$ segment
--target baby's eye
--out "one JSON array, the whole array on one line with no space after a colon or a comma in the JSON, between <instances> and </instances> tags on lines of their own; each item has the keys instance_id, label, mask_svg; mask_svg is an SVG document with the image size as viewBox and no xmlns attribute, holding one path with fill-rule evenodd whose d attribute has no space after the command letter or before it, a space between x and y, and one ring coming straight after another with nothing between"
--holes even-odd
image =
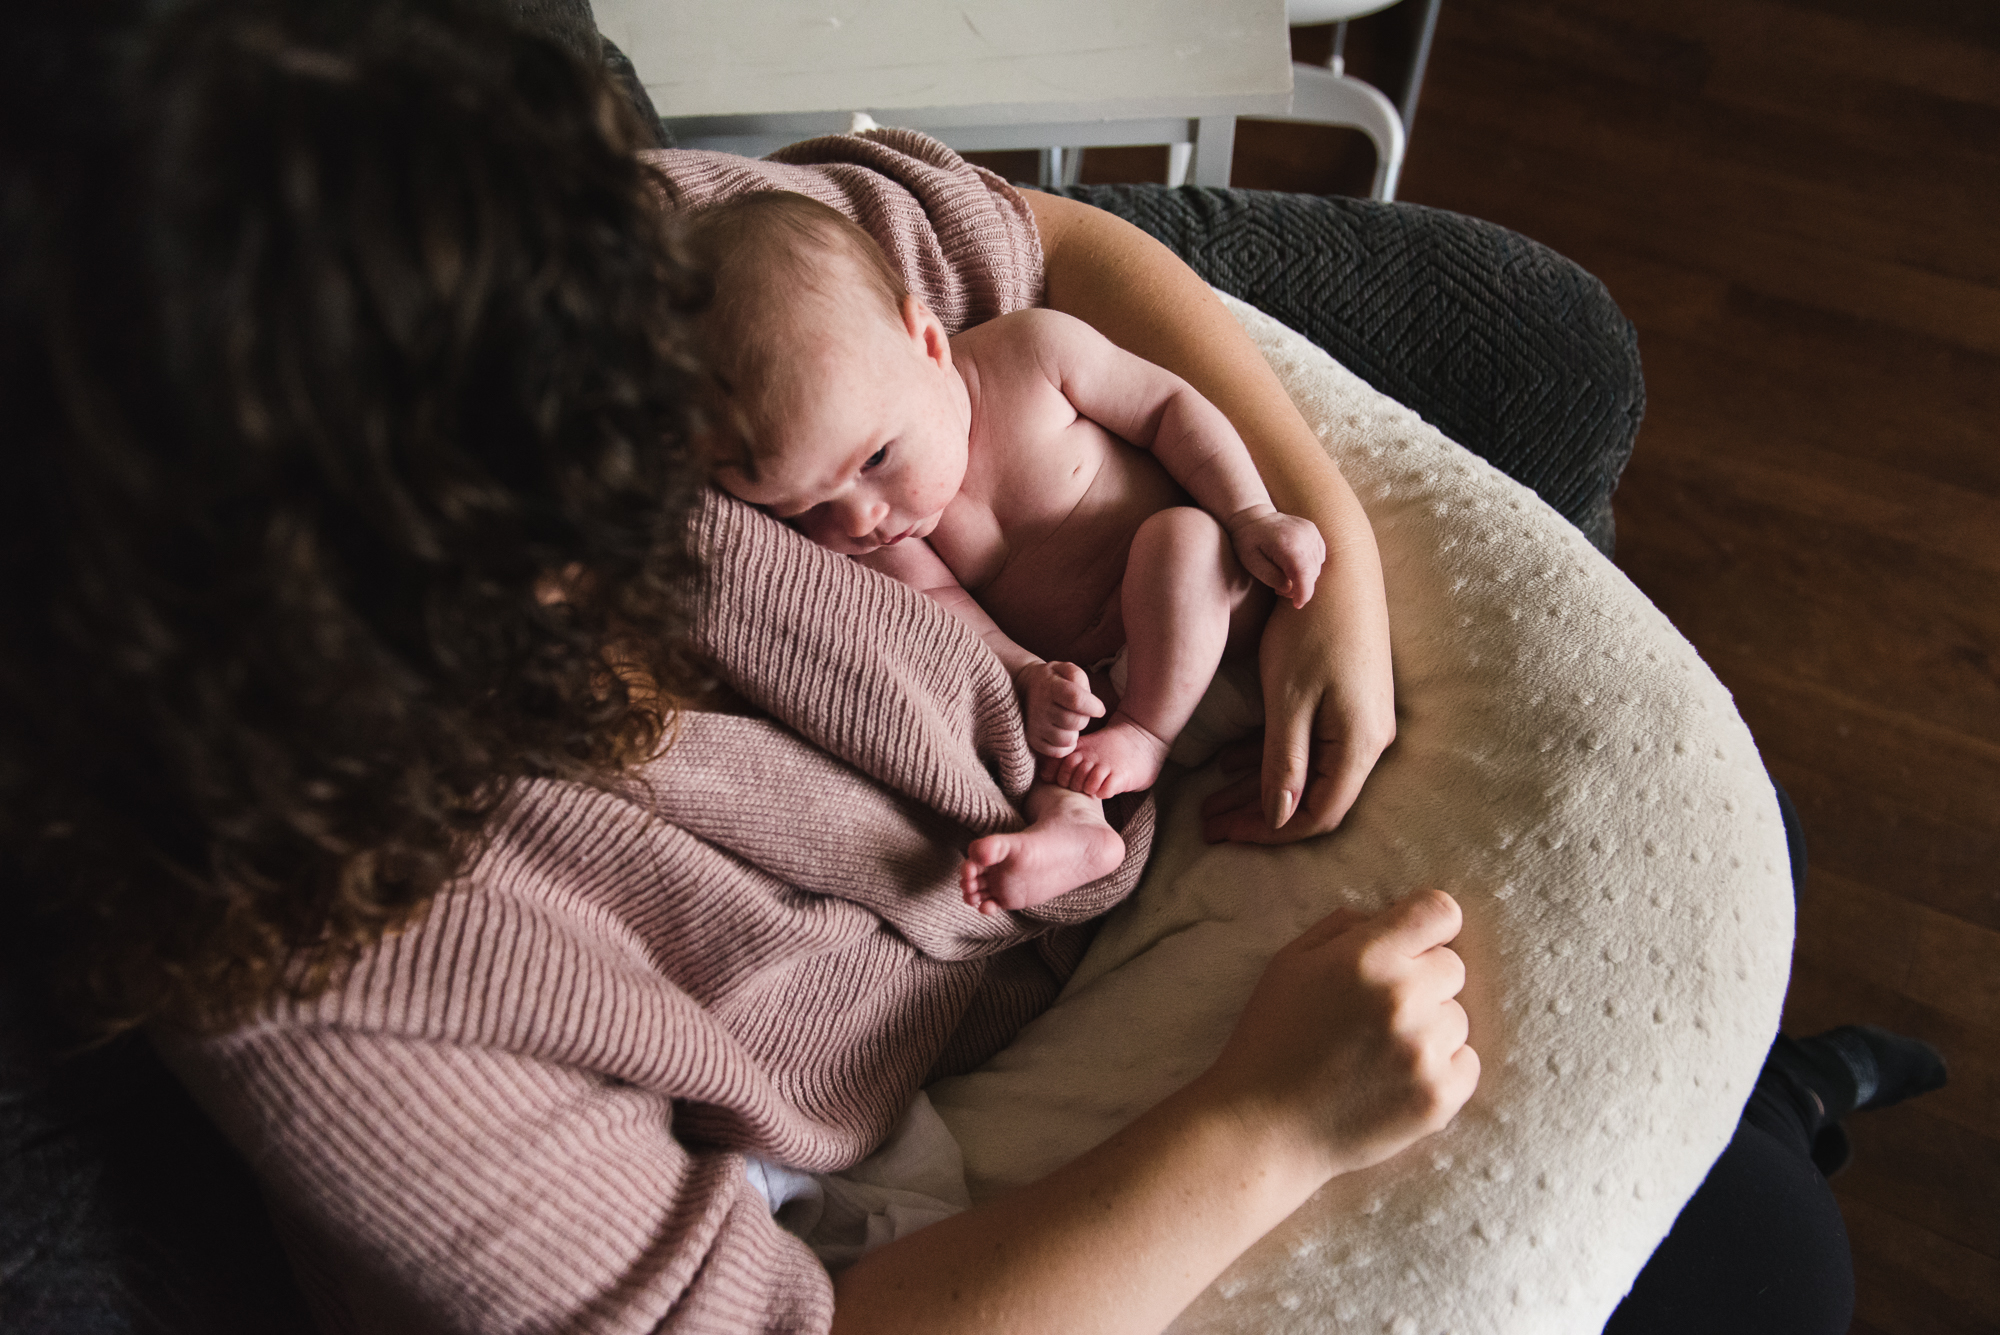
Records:
<instances>
[{"instance_id":1,"label":"baby's eye","mask_svg":"<svg viewBox=\"0 0 2000 1335\"><path fill-rule=\"evenodd\" d=\"M879 449L866 460L861 468L863 472L871 471L880 465L885 461L889 449L887 445Z\"/></svg>"}]
</instances>

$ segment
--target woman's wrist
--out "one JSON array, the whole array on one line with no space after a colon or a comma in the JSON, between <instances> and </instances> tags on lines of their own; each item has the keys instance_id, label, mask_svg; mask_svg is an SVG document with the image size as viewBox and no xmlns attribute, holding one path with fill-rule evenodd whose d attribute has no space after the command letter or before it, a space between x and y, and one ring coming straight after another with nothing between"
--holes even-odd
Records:
<instances>
[{"instance_id":1,"label":"woman's wrist","mask_svg":"<svg viewBox=\"0 0 2000 1335\"><path fill-rule=\"evenodd\" d=\"M1278 1193L1273 1202L1289 1213L1338 1173L1334 1154L1314 1136L1311 1124L1274 1099L1257 1096L1215 1066L1195 1078L1175 1096L1188 1104L1188 1116L1212 1127L1232 1145L1245 1171L1267 1178ZM1284 1205L1293 1193L1298 1199Z\"/></svg>"},{"instance_id":2,"label":"woman's wrist","mask_svg":"<svg viewBox=\"0 0 2000 1335\"><path fill-rule=\"evenodd\" d=\"M1046 1178L919 1231L871 1254L836 1280L836 1330L943 1332L1009 1330L1156 1332L1170 1322L1239 1255L1294 1211L1326 1180L1277 1111L1243 1097L1221 1078L1205 1075L1166 1099L1108 1140Z\"/></svg>"}]
</instances>

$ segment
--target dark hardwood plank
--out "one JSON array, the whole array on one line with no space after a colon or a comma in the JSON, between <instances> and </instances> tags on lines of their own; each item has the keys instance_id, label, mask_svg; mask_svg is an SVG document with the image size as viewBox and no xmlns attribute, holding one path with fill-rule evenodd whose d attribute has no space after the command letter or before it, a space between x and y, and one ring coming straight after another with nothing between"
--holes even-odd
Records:
<instances>
[{"instance_id":1,"label":"dark hardwood plank","mask_svg":"<svg viewBox=\"0 0 2000 1335\"><path fill-rule=\"evenodd\" d=\"M1767 763L1797 804L1811 839L1810 860L1815 874L1822 870L1985 927L2000 929L2000 888L1992 877L1994 835L1987 824L1949 822L1909 797L1885 795L1868 774L1830 773L1771 752L1770 737L1764 737Z\"/></svg>"},{"instance_id":2,"label":"dark hardwood plank","mask_svg":"<svg viewBox=\"0 0 2000 1335\"><path fill-rule=\"evenodd\" d=\"M1823 943L1833 925L1806 922L1801 932L1800 959L1795 968L1785 1008L1785 1028L1810 1034L1848 1023L1877 1023L1931 1042L1943 1053L1950 1070L1950 1084L1923 1100L1925 1111L1983 1137L2000 1139L2000 1029L1974 1025L1911 1000L1861 971L1851 971L1826 956ZM1808 920L1822 912L1815 903L1826 891L1818 881L1809 892L1802 918ZM1852 931L1875 932L1882 924L1871 919L1846 924Z\"/></svg>"},{"instance_id":3,"label":"dark hardwood plank","mask_svg":"<svg viewBox=\"0 0 2000 1335\"><path fill-rule=\"evenodd\" d=\"M2000 1030L2000 932L1981 928L1932 910L1917 908L1915 940L1909 980L1902 991L1909 997L1970 1023Z\"/></svg>"},{"instance_id":4,"label":"dark hardwood plank","mask_svg":"<svg viewBox=\"0 0 2000 1335\"><path fill-rule=\"evenodd\" d=\"M1909 1335L1937 1331L1951 1335L1988 1335L2000 1327L2000 1262L1959 1245L1859 1200L1843 1200L1843 1212L1858 1259L1859 1317L1883 1329Z\"/></svg>"},{"instance_id":5,"label":"dark hardwood plank","mask_svg":"<svg viewBox=\"0 0 2000 1335\"><path fill-rule=\"evenodd\" d=\"M2000 292L1977 274L1958 276L1929 256L1906 261L1768 224L1760 217L1719 213L1714 202L1733 193L1699 161L1670 156L1638 143L1627 157L1659 159L1655 170L1676 185L1653 193L1606 187L1613 176L1612 149L1593 153L1548 149L1553 174L1524 199L1502 173L1491 171L1495 158L1504 166L1523 148L1504 139L1495 145L1427 150L1427 159L1476 179L1455 194L1454 208L1483 216L1506 212L1505 221L1593 268L1595 252L1617 247L1727 280L1750 291L1842 316L1864 319L1960 348L2000 356ZM1454 124L1450 110L1434 110L1433 121ZM1821 209L1803 212L1838 212L1841 203L1833 198ZM1424 177L1413 171L1410 199ZM1476 123L1469 117L1459 122L1469 135ZM1983 229L1968 226L1968 241Z\"/></svg>"},{"instance_id":6,"label":"dark hardwood plank","mask_svg":"<svg viewBox=\"0 0 2000 1335\"><path fill-rule=\"evenodd\" d=\"M1837 1197L1861 1201L1990 1259L2000 1236L2000 1195L1972 1190L1936 1190L1931 1183L1991 1183L2000 1179L2000 1143L1934 1115L1919 1101L1857 1117L1848 1124L1855 1151L1853 1165L1834 1182Z\"/></svg>"},{"instance_id":7,"label":"dark hardwood plank","mask_svg":"<svg viewBox=\"0 0 2000 1335\"><path fill-rule=\"evenodd\" d=\"M1891 993L1904 992L1911 980L1923 910L1896 895L1815 868L1810 889L1800 906L1796 935L1796 952L1810 957L1824 970L1835 971L1848 981L1863 980Z\"/></svg>"},{"instance_id":8,"label":"dark hardwood plank","mask_svg":"<svg viewBox=\"0 0 2000 1335\"><path fill-rule=\"evenodd\" d=\"M1921 536L1895 530L1924 524L1922 508L1895 514L1864 490L1840 488L1825 478L1833 464L1802 449L1796 474L1780 463L1749 463L1731 455L1637 463L1619 497L1640 535L1658 534L1624 561L1625 570L1670 614L1740 697L1755 677L1779 694L1803 682L1896 710L1922 725L1953 758L1953 773L1991 773L1990 748L2000 744L2000 680L1993 648L2000 639L2000 607L1964 597L1969 588L2000 581L2000 564L1943 550L1955 539L1949 507L1940 507L1937 534ZM1935 489L1883 470L1864 470L1894 494L1918 498ZM1942 812L1967 797L1983 801L1940 776ZM1837 767L1848 768L1835 754L1819 750ZM1978 808L1960 818L1979 820Z\"/></svg>"},{"instance_id":9,"label":"dark hardwood plank","mask_svg":"<svg viewBox=\"0 0 2000 1335\"><path fill-rule=\"evenodd\" d=\"M2000 420L2000 360L1901 334L1877 324L1831 317L1671 265L1622 256L1599 273L1621 295L1621 305L1647 331L1643 361L1655 396L1676 405L1666 425L1673 433L1688 429L1699 413L1728 416L1743 443L1771 458L1802 447L1897 469L1991 500L2000 500L2000 450L1993 449L1996 420ZM1989 525L1984 542L1995 542Z\"/></svg>"},{"instance_id":10,"label":"dark hardwood plank","mask_svg":"<svg viewBox=\"0 0 2000 1335\"><path fill-rule=\"evenodd\" d=\"M1874 1022L1935 1042L1953 1069L1950 1087L1909 1105L1855 1117L1856 1164L1834 1183L1850 1226L1859 1292L1855 1333L2000 1330L2000 5L1974 0L1451 0L1444 8L1402 197L1487 217L1537 237L1598 273L1635 321L1648 370L1649 414L1617 501L1621 564L1699 649L1734 695L1772 771L1799 803L1813 853L1785 1019L1795 1032Z\"/></svg>"}]
</instances>

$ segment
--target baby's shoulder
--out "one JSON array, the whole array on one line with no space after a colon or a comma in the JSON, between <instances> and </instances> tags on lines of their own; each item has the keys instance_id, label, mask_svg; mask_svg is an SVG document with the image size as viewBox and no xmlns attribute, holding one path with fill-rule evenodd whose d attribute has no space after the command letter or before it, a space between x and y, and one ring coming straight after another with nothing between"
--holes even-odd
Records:
<instances>
[{"instance_id":1,"label":"baby's shoulder","mask_svg":"<svg viewBox=\"0 0 2000 1335\"><path fill-rule=\"evenodd\" d=\"M1011 312L962 332L953 339L953 344L980 355L1012 354L1038 356L1098 340L1102 337L1087 322L1046 307L1031 307Z\"/></svg>"},{"instance_id":2,"label":"baby's shoulder","mask_svg":"<svg viewBox=\"0 0 2000 1335\"><path fill-rule=\"evenodd\" d=\"M1103 339L1090 325L1074 317L1047 308L1028 308L996 318L953 339L954 356L963 358L969 381L975 379L983 388L986 409L1014 412L1043 398L1068 404L1067 388L1098 363L1094 346Z\"/></svg>"}]
</instances>

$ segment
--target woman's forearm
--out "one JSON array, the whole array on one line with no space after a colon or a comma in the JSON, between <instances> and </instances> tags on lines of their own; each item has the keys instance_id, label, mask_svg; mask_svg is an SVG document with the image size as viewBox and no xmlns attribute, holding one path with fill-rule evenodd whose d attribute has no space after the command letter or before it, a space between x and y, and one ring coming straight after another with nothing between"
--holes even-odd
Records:
<instances>
[{"instance_id":1,"label":"woman's forearm","mask_svg":"<svg viewBox=\"0 0 2000 1335\"><path fill-rule=\"evenodd\" d=\"M1025 192L1044 244L1047 303L1092 325L1114 342L1179 374L1226 414L1241 436L1277 508L1317 524L1326 542L1327 561L1313 600L1300 610L1282 604L1274 610L1260 645L1266 724L1261 772L1213 794L1204 805L1204 834L1212 839L1278 842L1310 837L1338 826L1396 731L1388 614L1375 536L1360 503L1249 338L1202 280L1166 248L1129 223L1081 203L1037 192Z\"/></svg>"},{"instance_id":2,"label":"woman's forearm","mask_svg":"<svg viewBox=\"0 0 2000 1335\"><path fill-rule=\"evenodd\" d=\"M1120 346L1183 377L1228 417L1246 443L1277 508L1314 520L1326 533L1330 548L1339 549L1357 532L1367 533L1367 521L1341 475L1256 348L1207 285L1166 247L1124 220L1076 201L1024 190L1044 241L1047 305L1083 320Z\"/></svg>"},{"instance_id":3,"label":"woman's forearm","mask_svg":"<svg viewBox=\"0 0 2000 1335\"><path fill-rule=\"evenodd\" d=\"M870 1254L836 1280L836 1332L1158 1332L1188 1305L1230 1262L1303 1203L1327 1176L1272 1132L1224 1109L1198 1080L1082 1157L1041 1181L933 1225Z\"/></svg>"},{"instance_id":4,"label":"woman's forearm","mask_svg":"<svg viewBox=\"0 0 2000 1335\"><path fill-rule=\"evenodd\" d=\"M1464 964L1448 945L1463 922L1455 901L1435 891L1419 891L1371 918L1339 909L1273 955L1222 1052L1205 1073L1096 1148L1034 1184L918 1231L867 1256L836 1281L836 1332L1156 1332L1165 1326L1234 1260L1334 1176L1371 1167L1448 1123L1478 1082L1478 1056L1466 1043L1470 1023L1456 999L1464 984Z\"/></svg>"}]
</instances>

